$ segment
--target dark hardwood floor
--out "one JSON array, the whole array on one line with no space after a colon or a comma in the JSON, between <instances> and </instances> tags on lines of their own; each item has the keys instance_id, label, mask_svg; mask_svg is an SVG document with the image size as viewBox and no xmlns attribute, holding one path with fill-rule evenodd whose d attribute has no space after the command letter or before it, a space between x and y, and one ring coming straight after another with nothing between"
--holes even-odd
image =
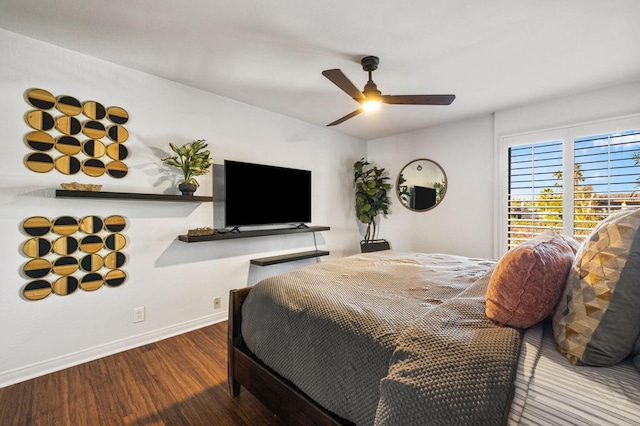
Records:
<instances>
[{"instance_id":1,"label":"dark hardwood floor","mask_svg":"<svg viewBox=\"0 0 640 426\"><path fill-rule=\"evenodd\" d=\"M237 399L231 398L227 390L226 372L227 366L227 321L194 331L0 389L0 425L190 425L279 425L279 421L244 388Z\"/></svg>"}]
</instances>

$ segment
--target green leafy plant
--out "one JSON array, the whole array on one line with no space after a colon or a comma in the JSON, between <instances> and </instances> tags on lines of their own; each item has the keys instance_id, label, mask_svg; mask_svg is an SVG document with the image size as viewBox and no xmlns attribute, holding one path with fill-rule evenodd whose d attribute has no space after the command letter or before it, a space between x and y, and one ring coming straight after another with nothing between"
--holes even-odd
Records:
<instances>
[{"instance_id":1,"label":"green leafy plant","mask_svg":"<svg viewBox=\"0 0 640 426\"><path fill-rule=\"evenodd\" d=\"M200 185L194 177L206 174L213 163L210 157L210 150L204 150L208 146L202 138L183 145L179 147L173 143L169 143L171 148L177 155L165 157L161 159L165 164L179 168L182 172L184 177L184 183L188 183L195 184L197 188Z\"/></svg>"},{"instance_id":2,"label":"green leafy plant","mask_svg":"<svg viewBox=\"0 0 640 426\"><path fill-rule=\"evenodd\" d=\"M366 161L362 159L354 163L354 182L356 191L355 198L356 215L359 221L367 225L366 232L364 238L365 241L371 241L375 239L377 234L377 220L379 214L387 215L388 213L390 200L386 192L392 187L386 181L390 178L385 173L385 168L369 167L370 163Z\"/></svg>"}]
</instances>

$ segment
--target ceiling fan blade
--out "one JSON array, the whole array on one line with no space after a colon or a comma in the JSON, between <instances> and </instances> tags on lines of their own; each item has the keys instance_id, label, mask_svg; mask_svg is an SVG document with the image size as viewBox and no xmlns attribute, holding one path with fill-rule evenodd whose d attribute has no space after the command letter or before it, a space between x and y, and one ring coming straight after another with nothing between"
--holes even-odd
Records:
<instances>
[{"instance_id":1,"label":"ceiling fan blade","mask_svg":"<svg viewBox=\"0 0 640 426\"><path fill-rule=\"evenodd\" d=\"M401 104L424 105L450 105L454 100L456 95L382 95L382 102L388 104Z\"/></svg>"},{"instance_id":2,"label":"ceiling fan blade","mask_svg":"<svg viewBox=\"0 0 640 426\"><path fill-rule=\"evenodd\" d=\"M329 70L326 70L322 72L323 75L341 89L355 100L357 101L364 100L365 97L363 93L345 76L340 69L333 69Z\"/></svg>"},{"instance_id":3,"label":"ceiling fan blade","mask_svg":"<svg viewBox=\"0 0 640 426\"><path fill-rule=\"evenodd\" d=\"M329 124L327 124L327 127L337 125L363 112L363 108L360 108L356 110L337 120Z\"/></svg>"}]
</instances>

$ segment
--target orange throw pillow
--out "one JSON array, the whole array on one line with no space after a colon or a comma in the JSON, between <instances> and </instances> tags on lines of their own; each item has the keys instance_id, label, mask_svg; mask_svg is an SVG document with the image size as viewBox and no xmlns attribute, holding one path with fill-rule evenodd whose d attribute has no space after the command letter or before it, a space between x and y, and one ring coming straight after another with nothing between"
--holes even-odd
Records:
<instances>
[{"instance_id":1,"label":"orange throw pillow","mask_svg":"<svg viewBox=\"0 0 640 426\"><path fill-rule=\"evenodd\" d=\"M574 252L571 247L560 235L550 230L506 252L498 262L490 279L487 291L485 313L488 318L500 324L520 328L529 328L551 315L562 293L568 273L574 259Z\"/></svg>"}]
</instances>

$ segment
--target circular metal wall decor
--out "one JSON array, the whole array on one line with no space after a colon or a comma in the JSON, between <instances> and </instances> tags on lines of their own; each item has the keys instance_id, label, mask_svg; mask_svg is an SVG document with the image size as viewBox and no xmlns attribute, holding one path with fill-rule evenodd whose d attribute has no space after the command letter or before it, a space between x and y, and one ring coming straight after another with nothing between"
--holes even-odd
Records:
<instances>
[{"instance_id":1,"label":"circular metal wall decor","mask_svg":"<svg viewBox=\"0 0 640 426\"><path fill-rule=\"evenodd\" d=\"M34 150L39 151L48 151L52 149L55 144L55 139L49 134L45 132L41 131L35 131L26 135L25 140L28 147Z\"/></svg>"},{"instance_id":2,"label":"circular metal wall decor","mask_svg":"<svg viewBox=\"0 0 640 426\"><path fill-rule=\"evenodd\" d=\"M53 292L58 295L67 295L72 293L76 291L78 287L79 283L78 279L73 276L64 276L59 278L54 282L53 286Z\"/></svg>"},{"instance_id":3,"label":"circular metal wall decor","mask_svg":"<svg viewBox=\"0 0 640 426\"><path fill-rule=\"evenodd\" d=\"M52 288L51 284L47 281L43 280L38 280L28 283L23 289L23 295L26 299L31 300L40 300L48 296L52 292Z\"/></svg>"},{"instance_id":4,"label":"circular metal wall decor","mask_svg":"<svg viewBox=\"0 0 640 426\"><path fill-rule=\"evenodd\" d=\"M126 246L127 240L122 234L116 233L115 234L111 234L106 237L105 242L105 246L110 250L120 250Z\"/></svg>"},{"instance_id":5,"label":"circular metal wall decor","mask_svg":"<svg viewBox=\"0 0 640 426\"><path fill-rule=\"evenodd\" d=\"M70 116L59 116L55 121L55 126L57 130L66 135L75 135L81 132L82 126L78 119L74 117Z\"/></svg>"},{"instance_id":6,"label":"circular metal wall decor","mask_svg":"<svg viewBox=\"0 0 640 426\"><path fill-rule=\"evenodd\" d=\"M115 178L122 178L126 176L128 172L128 168L127 168L126 164L120 161L115 160L106 164L107 174Z\"/></svg>"},{"instance_id":7,"label":"circular metal wall decor","mask_svg":"<svg viewBox=\"0 0 640 426\"><path fill-rule=\"evenodd\" d=\"M95 158L99 158L105 155L106 151L105 145L99 140L88 140L83 143L82 148L83 153L89 157Z\"/></svg>"},{"instance_id":8,"label":"circular metal wall decor","mask_svg":"<svg viewBox=\"0 0 640 426\"><path fill-rule=\"evenodd\" d=\"M78 231L79 227L78 220L70 216L62 216L57 218L53 222L53 232L62 235L70 235Z\"/></svg>"},{"instance_id":9,"label":"circular metal wall decor","mask_svg":"<svg viewBox=\"0 0 640 426\"><path fill-rule=\"evenodd\" d=\"M82 270L89 272L96 272L104 266L104 260L100 255L96 254L89 254L85 256L80 260L80 266Z\"/></svg>"},{"instance_id":10,"label":"circular metal wall decor","mask_svg":"<svg viewBox=\"0 0 640 426\"><path fill-rule=\"evenodd\" d=\"M118 251L114 251L106 255L104 259L104 265L110 269L114 269L122 267L126 261L126 257L124 253Z\"/></svg>"},{"instance_id":11,"label":"circular metal wall decor","mask_svg":"<svg viewBox=\"0 0 640 426\"><path fill-rule=\"evenodd\" d=\"M96 216L86 216L80 220L80 224L79 226L81 231L88 234L95 234L99 232L103 229L104 225L103 221L100 217Z\"/></svg>"},{"instance_id":12,"label":"circular metal wall decor","mask_svg":"<svg viewBox=\"0 0 640 426\"><path fill-rule=\"evenodd\" d=\"M107 109L107 118L112 122L121 125L125 124L129 120L129 116L127 111L120 107L112 106Z\"/></svg>"},{"instance_id":13,"label":"circular metal wall decor","mask_svg":"<svg viewBox=\"0 0 640 426\"><path fill-rule=\"evenodd\" d=\"M104 281L102 275L95 273L90 273L81 278L80 284L80 288L86 291L95 291L103 285Z\"/></svg>"},{"instance_id":14,"label":"circular metal wall decor","mask_svg":"<svg viewBox=\"0 0 640 426\"><path fill-rule=\"evenodd\" d=\"M123 216L117 215L113 215L108 217L104 220L105 229L112 232L119 232L125 229L126 225L126 220Z\"/></svg>"},{"instance_id":15,"label":"circular metal wall decor","mask_svg":"<svg viewBox=\"0 0 640 426\"><path fill-rule=\"evenodd\" d=\"M69 116L74 116L80 114L83 110L82 104L76 98L66 95L58 96L56 108L61 112Z\"/></svg>"},{"instance_id":16,"label":"circular metal wall decor","mask_svg":"<svg viewBox=\"0 0 640 426\"><path fill-rule=\"evenodd\" d=\"M127 276L125 272L118 269L109 271L105 276L104 279L105 284L111 287L117 287L125 282Z\"/></svg>"},{"instance_id":17,"label":"circular metal wall decor","mask_svg":"<svg viewBox=\"0 0 640 426\"><path fill-rule=\"evenodd\" d=\"M35 216L27 219L22 223L22 228L26 234L37 237L45 235L51 231L52 226L52 222L47 218L39 216Z\"/></svg>"},{"instance_id":18,"label":"circular metal wall decor","mask_svg":"<svg viewBox=\"0 0 640 426\"><path fill-rule=\"evenodd\" d=\"M85 237L80 240L80 246L81 250L87 253L95 253L102 249L104 245L103 239L99 236L95 235L90 235Z\"/></svg>"},{"instance_id":19,"label":"circular metal wall decor","mask_svg":"<svg viewBox=\"0 0 640 426\"><path fill-rule=\"evenodd\" d=\"M128 150L123 144L119 143L113 143L107 146L106 151L107 155L114 160L123 160L127 158L128 154Z\"/></svg>"},{"instance_id":20,"label":"circular metal wall decor","mask_svg":"<svg viewBox=\"0 0 640 426\"><path fill-rule=\"evenodd\" d=\"M54 161L48 154L39 152L27 155L25 159L25 163L27 167L31 170L35 172L41 173L45 173L51 171L54 167Z\"/></svg>"},{"instance_id":21,"label":"circular metal wall decor","mask_svg":"<svg viewBox=\"0 0 640 426\"><path fill-rule=\"evenodd\" d=\"M129 135L127 130L123 127L119 125L112 125L107 128L107 134L108 138L115 142L123 143L127 140Z\"/></svg>"},{"instance_id":22,"label":"circular metal wall decor","mask_svg":"<svg viewBox=\"0 0 640 426\"><path fill-rule=\"evenodd\" d=\"M56 100L54 96L49 92L45 90L41 89L30 89L26 94L26 99L29 104L36 108L47 110L53 108L56 104Z\"/></svg>"},{"instance_id":23,"label":"circular metal wall decor","mask_svg":"<svg viewBox=\"0 0 640 426\"><path fill-rule=\"evenodd\" d=\"M100 103L95 101L87 101L83 103L83 111L84 115L94 120L100 120L106 117L106 110L104 106Z\"/></svg>"},{"instance_id":24,"label":"circular metal wall decor","mask_svg":"<svg viewBox=\"0 0 640 426\"><path fill-rule=\"evenodd\" d=\"M57 138L55 145L56 149L61 153L67 155L73 155L78 154L81 150L81 143L75 137L71 136L61 136Z\"/></svg>"},{"instance_id":25,"label":"circular metal wall decor","mask_svg":"<svg viewBox=\"0 0 640 426\"><path fill-rule=\"evenodd\" d=\"M65 256L70 255L77 251L79 246L78 241L74 237L68 236L62 236L55 240L52 245L52 251L57 254Z\"/></svg>"},{"instance_id":26,"label":"circular metal wall decor","mask_svg":"<svg viewBox=\"0 0 640 426\"><path fill-rule=\"evenodd\" d=\"M93 158L85 160L82 164L82 170L86 175L94 177L102 176L105 172L106 168L103 162L98 159Z\"/></svg>"},{"instance_id":27,"label":"circular metal wall decor","mask_svg":"<svg viewBox=\"0 0 640 426\"><path fill-rule=\"evenodd\" d=\"M81 169L81 165L80 161L76 158L68 155L64 155L59 157L55 159L55 168L61 173L68 175L73 175L78 173Z\"/></svg>"},{"instance_id":28,"label":"circular metal wall decor","mask_svg":"<svg viewBox=\"0 0 640 426\"><path fill-rule=\"evenodd\" d=\"M33 110L26 113L26 121L29 126L36 130L49 130L53 128L55 124L54 119L50 114L44 111L40 110Z\"/></svg>"},{"instance_id":29,"label":"circular metal wall decor","mask_svg":"<svg viewBox=\"0 0 640 426\"><path fill-rule=\"evenodd\" d=\"M101 122L92 120L93 121L87 121L83 123L82 128L82 132L87 136L93 139L99 139L105 136L106 132L105 126Z\"/></svg>"},{"instance_id":30,"label":"circular metal wall decor","mask_svg":"<svg viewBox=\"0 0 640 426\"><path fill-rule=\"evenodd\" d=\"M46 239L37 237L27 240L23 245L22 250L25 255L32 258L37 258L42 257L48 254L51 250L51 243Z\"/></svg>"},{"instance_id":31,"label":"circular metal wall decor","mask_svg":"<svg viewBox=\"0 0 640 426\"><path fill-rule=\"evenodd\" d=\"M73 273L77 270L79 266L78 261L76 258L69 256L64 256L57 259L53 262L53 266L52 268L55 273L59 275L69 275Z\"/></svg>"},{"instance_id":32,"label":"circular metal wall decor","mask_svg":"<svg viewBox=\"0 0 640 426\"><path fill-rule=\"evenodd\" d=\"M24 265L23 269L23 273L28 277L34 279L41 278L47 275L51 272L52 268L52 264L47 259L41 258L37 258L29 261Z\"/></svg>"}]
</instances>

